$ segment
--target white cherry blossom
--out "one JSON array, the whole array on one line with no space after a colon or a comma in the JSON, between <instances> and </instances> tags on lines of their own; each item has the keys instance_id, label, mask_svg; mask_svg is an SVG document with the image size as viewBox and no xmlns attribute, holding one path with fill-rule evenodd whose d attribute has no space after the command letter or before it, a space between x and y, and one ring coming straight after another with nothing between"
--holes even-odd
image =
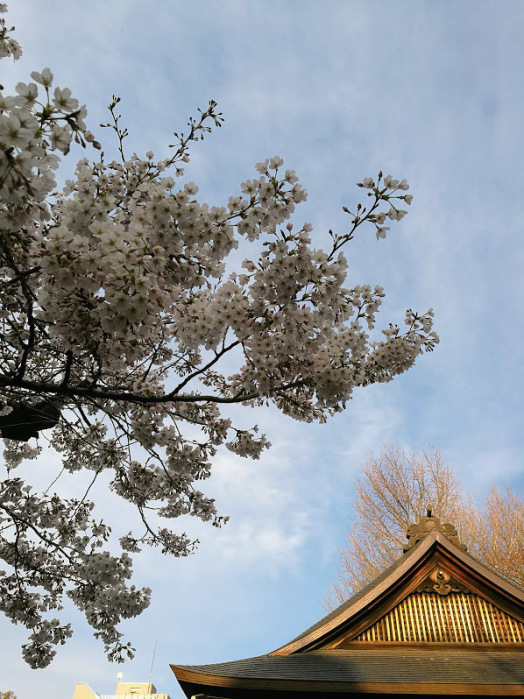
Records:
<instances>
[{"instance_id":1,"label":"white cherry blossom","mask_svg":"<svg viewBox=\"0 0 524 699\"><path fill-rule=\"evenodd\" d=\"M116 628L120 620L140 614L149 602L150 591L129 585L133 555L145 545L159 546L166 555L186 556L196 543L156 521L189 514L220 527L226 520L199 487L210 475L214 456L221 447L257 460L270 443L257 429L238 428L222 411L228 404L273 405L292 418L308 422L322 421L345 408L355 387L388 381L412 367L418 356L438 343L431 309L425 314L407 311L402 329L393 324L374 330L385 290L347 282L348 264L342 249L366 223L380 239L386 237L385 217L395 222L407 214L397 203L411 204L407 181L381 175L360 181L368 197L352 211L346 233L327 233L325 250L311 247L312 224L289 221L308 193L278 155L264 160L221 207L197 201L198 185L182 181L190 145L223 121L214 101L179 135L169 157L125 155L125 134L114 111L119 100L113 97L108 125L119 143L121 161L83 158L58 196L54 173L74 138L92 158L101 145L83 123L87 113L68 88L54 87L51 69L31 73L34 83L18 83L15 96L0 95L0 435L4 438L7 475L0 487L0 557L6 570L0 576L0 608L13 622L25 624L30 633L23 655L31 667L44 667L72 633L70 625L53 617L67 594L84 614L112 660L134 652ZM66 500L53 490L38 494L13 473L22 461L39 458L41 439L47 438L66 472L90 471L94 480L103 470L111 474L111 490L135 506L143 528L120 538L121 552L115 555L110 526L100 519L84 492ZM21 51L1 20L0 55L18 57ZM237 248L242 255L238 271L225 272L229 254Z\"/></svg>"}]
</instances>

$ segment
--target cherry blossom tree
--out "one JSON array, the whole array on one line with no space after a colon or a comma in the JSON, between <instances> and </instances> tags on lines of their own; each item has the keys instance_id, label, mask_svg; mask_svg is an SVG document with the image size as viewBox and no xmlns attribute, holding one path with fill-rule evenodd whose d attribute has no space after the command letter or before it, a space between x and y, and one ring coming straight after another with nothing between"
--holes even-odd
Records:
<instances>
[{"instance_id":1,"label":"cherry blossom tree","mask_svg":"<svg viewBox=\"0 0 524 699\"><path fill-rule=\"evenodd\" d=\"M347 265L342 249L365 223L382 239L387 235L386 222L400 220L411 202L407 181L381 175L357 183L367 195L366 205L358 204L354 212L344 207L349 223L345 234L328 233L326 251L312 248L310 223L296 227L288 220L307 193L279 156L265 160L224 206L210 206L197 200L198 186L183 179L191 143L222 123L214 101L178 135L169 157L127 155L115 97L110 106L110 127L116 135L120 158L107 163L100 145L85 125L86 111L66 88L56 87L48 67L17 86L15 96L0 95L0 403L0 425L7 476L0 487L0 556L6 567L0 575L0 609L15 623L24 624L31 632L22 653L32 667L45 667L72 632L70 625L51 617L67 595L83 612L112 659L120 660L133 650L116 627L120 620L140 614L148 606L150 591L130 586L131 556L145 545L159 546L164 553L183 557L195 548L189 537L157 522L189 514L220 527L224 520L197 484L210 476L212 459L219 447L256 460L269 443L263 434L236 426L223 410L229 405L275 406L286 415L305 422L321 421L345 408L355 387L392 380L439 340L432 329L432 310L421 315L408 309L403 329L391 323L377 335L372 332L384 292L380 286L345 286ZM49 492L39 493L15 474L21 462L38 458L44 440L59 454L64 472L111 473L111 490L135 506L143 528L118 539L121 549L115 556L110 527L96 518L86 492L71 500ZM74 140L96 159L83 158L61 192L56 194L55 171ZM22 51L2 19L0 30L0 56L18 58ZM245 258L236 272L225 267L228 255L240 245Z\"/></svg>"}]
</instances>

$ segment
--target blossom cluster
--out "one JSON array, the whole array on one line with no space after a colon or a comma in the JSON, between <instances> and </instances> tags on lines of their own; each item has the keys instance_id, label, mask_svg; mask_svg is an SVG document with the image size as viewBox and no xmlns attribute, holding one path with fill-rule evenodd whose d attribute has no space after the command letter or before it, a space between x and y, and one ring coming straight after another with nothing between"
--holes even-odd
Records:
<instances>
[{"instance_id":1,"label":"blossom cluster","mask_svg":"<svg viewBox=\"0 0 524 699\"><path fill-rule=\"evenodd\" d=\"M113 161L82 159L62 192L56 196L54 172L73 142L101 149L84 122L87 113L67 88L56 87L50 69L31 73L32 82L17 84L15 96L0 96L0 429L16 438L6 439L5 460L9 473L0 490L0 557L12 572L0 578L0 607L13 621L23 623L33 632L23 654L32 666L45 666L53 655L52 646L65 641L72 629L47 615L66 593L78 605L114 660L133 650L122 644L116 625L121 619L139 614L147 605L150 591L126 586L131 573L131 555L147 543L175 556L186 556L195 545L187 536L150 523L150 515L171 519L190 514L219 527L225 520L197 485L210 476L212 458L221 445L242 456L257 459L270 442L256 429L237 428L222 411L227 404L274 405L291 417L308 422L324 419L345 407L355 387L390 380L412 366L419 355L439 341L432 328L432 313L406 313L405 330L391 324L377 336L373 332L384 293L380 286L346 286L347 262L342 249L362 224L371 224L380 239L389 229L384 222L402 220L412 200L406 181L382 175L359 182L370 198L367 206L358 204L346 234L330 234L327 250L314 249L308 222L295 231L289 218L307 195L296 174L276 156L257 164L256 171L222 207L199 202L197 185L183 180L190 144L222 121L213 101L189 126L187 135L178 135L174 153L163 159L125 155L125 135L114 112L116 97L110 107L121 158ZM98 550L110 539L110 527L91 519L92 504L84 497L72 501L44 494L40 498L10 474L24 459L38 458L38 449L27 443L33 433L9 422L11 415L30 415L35 433L53 428L51 440L65 471L111 472L111 490L137 507L144 530L120 538L121 556ZM239 246L242 251L256 250L235 273L225 269L227 258ZM21 51L2 24L0 55L17 57Z\"/></svg>"}]
</instances>

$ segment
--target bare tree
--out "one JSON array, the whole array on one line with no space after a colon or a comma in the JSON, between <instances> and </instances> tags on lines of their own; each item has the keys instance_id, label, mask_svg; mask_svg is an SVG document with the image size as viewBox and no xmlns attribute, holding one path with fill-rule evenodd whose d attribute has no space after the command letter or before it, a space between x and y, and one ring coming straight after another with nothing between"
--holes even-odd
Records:
<instances>
[{"instance_id":1,"label":"bare tree","mask_svg":"<svg viewBox=\"0 0 524 699\"><path fill-rule=\"evenodd\" d=\"M492 485L492 489L474 519L475 527L471 553L492 568L519 586L524 587L524 500L514 493L506 484L501 491Z\"/></svg>"},{"instance_id":2,"label":"bare tree","mask_svg":"<svg viewBox=\"0 0 524 699\"><path fill-rule=\"evenodd\" d=\"M467 546L470 553L515 583L524 585L524 502L507 485L501 494L494 486L481 507L476 507L473 497L464 491L451 466L445 462L439 449L424 449L419 453L408 453L386 444L376 459L373 455L369 458L355 487L353 527L347 533L346 545L340 550L341 557L338 575L327 602L329 607L333 608L376 577L402 555L408 526L426 514L427 507L431 504L434 513L445 522L450 522L457 528L460 540Z\"/></svg>"}]
</instances>

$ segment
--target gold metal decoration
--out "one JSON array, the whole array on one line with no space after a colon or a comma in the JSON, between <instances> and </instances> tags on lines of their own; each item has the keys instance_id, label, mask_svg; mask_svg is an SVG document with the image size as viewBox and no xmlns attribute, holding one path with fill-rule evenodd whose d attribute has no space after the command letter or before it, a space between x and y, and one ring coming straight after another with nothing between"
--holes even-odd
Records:
<instances>
[{"instance_id":1,"label":"gold metal decoration","mask_svg":"<svg viewBox=\"0 0 524 699\"><path fill-rule=\"evenodd\" d=\"M445 570L441 566L437 566L432 572L414 591L430 593L436 592L441 595L445 596L452 592L460 592L468 595L471 591L461 583L454 578Z\"/></svg>"},{"instance_id":2,"label":"gold metal decoration","mask_svg":"<svg viewBox=\"0 0 524 699\"><path fill-rule=\"evenodd\" d=\"M449 583L451 576L447 573L441 569L437 569L430 575L430 579L434 582L433 588L438 594L443 595L447 595L451 590L451 586Z\"/></svg>"}]
</instances>

